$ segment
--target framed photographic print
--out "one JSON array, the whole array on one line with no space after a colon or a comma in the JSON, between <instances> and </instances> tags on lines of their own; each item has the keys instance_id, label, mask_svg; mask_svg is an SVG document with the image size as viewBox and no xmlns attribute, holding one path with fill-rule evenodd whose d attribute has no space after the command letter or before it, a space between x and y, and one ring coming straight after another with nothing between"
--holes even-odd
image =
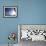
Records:
<instances>
[{"instance_id":1,"label":"framed photographic print","mask_svg":"<svg viewBox=\"0 0 46 46\"><path fill-rule=\"evenodd\" d=\"M4 12L4 17L17 17L17 7L15 6L4 6L3 9L4 9L3 14Z\"/></svg>"}]
</instances>

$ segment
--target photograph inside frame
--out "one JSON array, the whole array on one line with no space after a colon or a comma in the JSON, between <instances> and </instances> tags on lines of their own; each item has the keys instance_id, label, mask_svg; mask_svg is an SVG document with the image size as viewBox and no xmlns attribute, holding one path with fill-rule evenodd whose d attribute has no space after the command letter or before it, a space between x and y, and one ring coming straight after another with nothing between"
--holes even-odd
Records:
<instances>
[{"instance_id":1,"label":"photograph inside frame","mask_svg":"<svg viewBox=\"0 0 46 46\"><path fill-rule=\"evenodd\" d=\"M17 15L17 7L15 6L4 6L4 17L16 17Z\"/></svg>"}]
</instances>

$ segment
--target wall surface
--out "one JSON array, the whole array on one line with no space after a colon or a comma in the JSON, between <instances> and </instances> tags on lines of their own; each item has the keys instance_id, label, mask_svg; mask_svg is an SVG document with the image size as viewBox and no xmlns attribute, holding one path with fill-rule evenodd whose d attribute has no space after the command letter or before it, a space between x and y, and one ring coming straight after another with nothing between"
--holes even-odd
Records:
<instances>
[{"instance_id":1,"label":"wall surface","mask_svg":"<svg viewBox=\"0 0 46 46\"><path fill-rule=\"evenodd\" d=\"M16 32L16 36L18 33L17 34L18 31L17 30L18 18L3 18L3 6L14 6L18 5L18 0L0 0L0 44L7 44L9 42L8 37L9 33L12 32ZM17 38L18 39L17 37L15 42L18 43L18 42Z\"/></svg>"},{"instance_id":2,"label":"wall surface","mask_svg":"<svg viewBox=\"0 0 46 46\"><path fill-rule=\"evenodd\" d=\"M17 26L19 24L46 24L46 0L0 0L0 44L7 44L8 43L8 39L7 39L9 32L16 32L16 35L18 31ZM18 16L15 18L3 18L3 6L18 6ZM17 39L18 39L17 37L16 42L17 43L18 43Z\"/></svg>"}]
</instances>

